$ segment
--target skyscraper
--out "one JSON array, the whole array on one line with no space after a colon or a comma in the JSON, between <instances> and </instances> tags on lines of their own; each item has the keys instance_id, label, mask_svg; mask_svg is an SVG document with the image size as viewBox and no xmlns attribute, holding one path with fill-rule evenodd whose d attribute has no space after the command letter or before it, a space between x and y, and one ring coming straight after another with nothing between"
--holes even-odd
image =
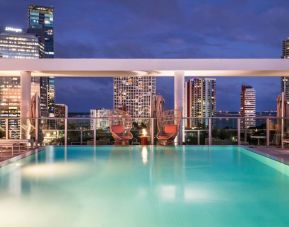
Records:
<instances>
[{"instance_id":1,"label":"skyscraper","mask_svg":"<svg viewBox=\"0 0 289 227\"><path fill-rule=\"evenodd\" d=\"M256 118L255 120L256 114L256 94L255 89L251 86L247 85L243 85L242 84L240 98L241 98L240 116L242 117L241 122L242 129L243 128L255 127L256 125Z\"/></svg>"},{"instance_id":2,"label":"skyscraper","mask_svg":"<svg viewBox=\"0 0 289 227\"><path fill-rule=\"evenodd\" d=\"M18 28L10 27L6 27L1 29L0 36L0 55L4 58L30 59L35 58L39 58L39 51L40 47L36 35L24 33L22 29ZM16 77L8 75L4 77L0 77L0 117L20 117L20 77ZM8 128L11 133L9 138L20 138L20 121L11 119L8 122ZM39 95L40 91L40 83L39 78L32 78L31 91L31 95L32 97L35 93ZM0 125L5 128L5 122L1 119Z\"/></svg>"},{"instance_id":3,"label":"skyscraper","mask_svg":"<svg viewBox=\"0 0 289 227\"><path fill-rule=\"evenodd\" d=\"M40 48L37 37L35 35L29 34L23 31L24 30L20 28L10 27L5 27L0 29L0 52L2 57L5 58L29 59L35 58L39 58L39 52Z\"/></svg>"},{"instance_id":4,"label":"skyscraper","mask_svg":"<svg viewBox=\"0 0 289 227\"><path fill-rule=\"evenodd\" d=\"M54 58L54 8L50 7L34 5L30 5L28 9L28 18L29 24L28 33L34 34L38 37L41 48L39 50L39 54L40 58ZM41 88L40 101L41 112L41 116L48 117L52 117L55 115L54 111L55 106L55 82L53 77L40 77Z\"/></svg>"},{"instance_id":5,"label":"skyscraper","mask_svg":"<svg viewBox=\"0 0 289 227\"><path fill-rule=\"evenodd\" d=\"M147 118L151 117L151 110L152 98L156 93L156 81L155 77L147 76L149 77L114 77L113 81L114 87L114 97L113 95L114 103L114 109L121 109L126 111L134 118Z\"/></svg>"},{"instance_id":6,"label":"skyscraper","mask_svg":"<svg viewBox=\"0 0 289 227\"><path fill-rule=\"evenodd\" d=\"M54 16L54 8L50 7L34 5L30 5L28 9L28 18L29 24L28 33L32 33L36 35L39 39L39 41L43 47L43 49L40 53L40 58L54 58L54 20L53 22Z\"/></svg>"},{"instance_id":7,"label":"skyscraper","mask_svg":"<svg viewBox=\"0 0 289 227\"><path fill-rule=\"evenodd\" d=\"M185 111L186 117L199 118L201 119L188 119L186 123L186 128L208 126L208 118L214 116L216 109L216 80L211 78L194 78L185 82Z\"/></svg>"},{"instance_id":8,"label":"skyscraper","mask_svg":"<svg viewBox=\"0 0 289 227\"><path fill-rule=\"evenodd\" d=\"M286 101L287 101L288 104L289 102L289 77L281 77L281 93L284 92ZM288 59L289 57L289 38L288 38L284 40L283 39L282 46L282 54L281 58Z\"/></svg>"}]
</instances>

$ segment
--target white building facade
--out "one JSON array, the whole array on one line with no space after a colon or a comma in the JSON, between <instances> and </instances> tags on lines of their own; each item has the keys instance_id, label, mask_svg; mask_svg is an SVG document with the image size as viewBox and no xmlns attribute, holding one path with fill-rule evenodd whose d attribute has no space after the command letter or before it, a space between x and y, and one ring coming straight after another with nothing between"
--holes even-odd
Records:
<instances>
[{"instance_id":1,"label":"white building facade","mask_svg":"<svg viewBox=\"0 0 289 227\"><path fill-rule=\"evenodd\" d=\"M189 118L186 122L186 128L208 126L208 118L215 116L216 106L216 79L212 78L193 78L185 82L185 101L184 106L185 116ZM195 119L199 117L201 119Z\"/></svg>"},{"instance_id":2,"label":"white building facade","mask_svg":"<svg viewBox=\"0 0 289 227\"><path fill-rule=\"evenodd\" d=\"M251 86L247 85L242 85L241 90L240 99L241 97L241 105L240 109L241 123L242 128L244 128L255 127L256 125L256 118L255 120L256 114L256 93L255 89Z\"/></svg>"},{"instance_id":3,"label":"white building facade","mask_svg":"<svg viewBox=\"0 0 289 227\"><path fill-rule=\"evenodd\" d=\"M114 107L116 109L120 109L126 111L130 114L133 119L138 118L151 118L152 99L156 94L156 78L151 76L137 76L135 77L114 77L113 82L114 93L113 97Z\"/></svg>"}]
</instances>

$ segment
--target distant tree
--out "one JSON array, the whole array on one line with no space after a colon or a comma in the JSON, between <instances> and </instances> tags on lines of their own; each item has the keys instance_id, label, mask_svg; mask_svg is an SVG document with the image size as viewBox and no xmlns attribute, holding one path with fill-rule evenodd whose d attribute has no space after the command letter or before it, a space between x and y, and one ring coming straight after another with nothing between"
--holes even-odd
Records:
<instances>
[{"instance_id":1,"label":"distant tree","mask_svg":"<svg viewBox=\"0 0 289 227\"><path fill-rule=\"evenodd\" d=\"M1 127L0 129L0 138L4 138L5 136L5 132Z\"/></svg>"}]
</instances>

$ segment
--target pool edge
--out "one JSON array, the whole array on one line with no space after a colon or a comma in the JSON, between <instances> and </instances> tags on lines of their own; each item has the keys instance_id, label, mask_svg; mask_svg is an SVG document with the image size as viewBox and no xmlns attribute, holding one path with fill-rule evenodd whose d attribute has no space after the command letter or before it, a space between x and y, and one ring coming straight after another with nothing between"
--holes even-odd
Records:
<instances>
[{"instance_id":1,"label":"pool edge","mask_svg":"<svg viewBox=\"0 0 289 227\"><path fill-rule=\"evenodd\" d=\"M262 150L259 149L255 147L243 145L224 145L227 146L236 147L240 147L245 149L249 151L262 156L289 166L289 160L282 159L282 158L271 155ZM9 164L32 155L36 153L38 153L44 150L51 145L47 146L36 148L32 150L25 152L24 153L11 158L0 162L0 168L1 168ZM201 146L199 145L178 145L181 146ZM212 147L209 145L205 145L206 147ZM150 146L156 146L154 145L147 145ZM218 145L211 145L214 146L220 146ZM204 145L200 145L203 147ZM64 146L60 146L58 147L62 147ZM71 146L74 147L75 145ZM107 146L112 146L110 145L109 145Z\"/></svg>"},{"instance_id":2,"label":"pool edge","mask_svg":"<svg viewBox=\"0 0 289 227\"><path fill-rule=\"evenodd\" d=\"M46 148L47 147L39 147L41 148L36 148L32 150L28 151L25 152L21 154L11 158L4 160L0 162L0 168L1 168L17 161L23 159L36 153L38 153Z\"/></svg>"},{"instance_id":3,"label":"pool edge","mask_svg":"<svg viewBox=\"0 0 289 227\"><path fill-rule=\"evenodd\" d=\"M247 150L262 156L273 160L279 162L288 166L289 166L289 161L282 158L271 155L255 147L246 146L242 145L239 146L242 147Z\"/></svg>"}]
</instances>

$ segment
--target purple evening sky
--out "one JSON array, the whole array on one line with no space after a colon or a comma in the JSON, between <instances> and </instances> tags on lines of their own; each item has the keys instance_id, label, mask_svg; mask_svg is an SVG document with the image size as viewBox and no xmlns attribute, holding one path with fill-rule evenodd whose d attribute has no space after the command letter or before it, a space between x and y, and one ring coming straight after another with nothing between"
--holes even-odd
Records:
<instances>
[{"instance_id":1,"label":"purple evening sky","mask_svg":"<svg viewBox=\"0 0 289 227\"><path fill-rule=\"evenodd\" d=\"M289 35L289 0L266 1L262 0L202 0L198 1L186 0L84 0L48 0L44 1L10 0L0 0L0 25L20 26L25 28L27 24L27 8L29 4L41 4L55 7L55 49L57 58L279 58L281 54L281 41ZM91 108L112 108L112 78L66 78L56 80L56 102L69 104L70 111L87 111ZM276 109L276 97L280 91L280 78L217 78L217 110L239 111L239 99L240 87L243 82L255 86L257 93L257 111ZM157 92L165 97L167 107L173 107L173 79L166 78L157 80Z\"/></svg>"}]
</instances>

